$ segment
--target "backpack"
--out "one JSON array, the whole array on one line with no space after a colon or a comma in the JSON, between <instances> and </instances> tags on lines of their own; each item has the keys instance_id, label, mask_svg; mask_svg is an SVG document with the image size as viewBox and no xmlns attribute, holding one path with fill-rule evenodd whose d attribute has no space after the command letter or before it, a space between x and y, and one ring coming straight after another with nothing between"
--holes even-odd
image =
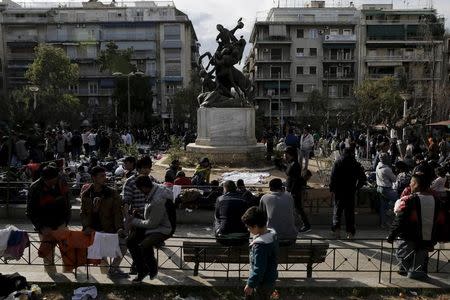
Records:
<instances>
[{"instance_id":1,"label":"backpack","mask_svg":"<svg viewBox=\"0 0 450 300\"><path fill-rule=\"evenodd\" d=\"M166 205L165 203L166 212L172 228L170 234L168 235L173 236L174 232L175 232L177 223L176 210L176 206L173 200L171 199L166 199Z\"/></svg>"}]
</instances>

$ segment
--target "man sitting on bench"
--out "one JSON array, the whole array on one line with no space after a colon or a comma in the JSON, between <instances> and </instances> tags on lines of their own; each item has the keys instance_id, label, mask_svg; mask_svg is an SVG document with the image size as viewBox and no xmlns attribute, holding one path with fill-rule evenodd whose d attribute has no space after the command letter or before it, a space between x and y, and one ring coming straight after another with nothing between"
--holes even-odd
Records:
<instances>
[{"instance_id":1,"label":"man sitting on bench","mask_svg":"<svg viewBox=\"0 0 450 300\"><path fill-rule=\"evenodd\" d=\"M248 208L247 204L238 191L236 185L233 181L225 181L223 185L224 194L217 199L215 211L215 234L217 242L226 246L236 246L248 244L249 238L249 234L247 228L241 220L241 218Z\"/></svg>"},{"instance_id":2,"label":"man sitting on bench","mask_svg":"<svg viewBox=\"0 0 450 300\"><path fill-rule=\"evenodd\" d=\"M269 181L270 193L264 195L261 199L259 207L261 210L267 214L267 227L274 229L277 234L280 246L289 246L295 244L298 233L298 230L295 224L295 209L294 200L290 194L290 193L283 191L283 184L280 178L276 178Z\"/></svg>"}]
</instances>

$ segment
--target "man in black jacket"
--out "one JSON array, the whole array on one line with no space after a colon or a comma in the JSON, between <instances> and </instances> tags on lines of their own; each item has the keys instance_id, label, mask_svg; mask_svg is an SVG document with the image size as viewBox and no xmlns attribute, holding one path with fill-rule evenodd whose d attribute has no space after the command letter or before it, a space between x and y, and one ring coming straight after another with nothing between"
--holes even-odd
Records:
<instances>
[{"instance_id":1,"label":"man in black jacket","mask_svg":"<svg viewBox=\"0 0 450 300\"><path fill-rule=\"evenodd\" d=\"M355 206L355 192L359 189L366 183L366 178L363 167L356 160L354 150L353 148L346 148L343 153L342 157L337 160L334 165L331 173L330 184L330 191L334 200L333 221L332 230L335 234L336 238L340 238L341 218L343 211L345 215L347 238L352 238L356 233L354 212Z\"/></svg>"},{"instance_id":2,"label":"man in black jacket","mask_svg":"<svg viewBox=\"0 0 450 300\"><path fill-rule=\"evenodd\" d=\"M248 205L242 197L240 193L237 192L237 187L233 181L225 181L223 185L224 190L224 194L217 199L215 211L215 235L218 242L224 245L242 245L248 243L249 235L247 228L241 220L242 215L246 212Z\"/></svg>"},{"instance_id":3,"label":"man in black jacket","mask_svg":"<svg viewBox=\"0 0 450 300\"><path fill-rule=\"evenodd\" d=\"M294 199L295 206L296 210L300 217L304 225L300 228L299 232L303 233L311 231L311 226L309 222L308 218L304 210L302 200L302 195L306 186L306 182L303 178L301 172L301 168L298 159L297 149L291 146L288 146L285 151L285 159L287 163L286 176L287 174L286 185L286 190L291 194Z\"/></svg>"}]
</instances>

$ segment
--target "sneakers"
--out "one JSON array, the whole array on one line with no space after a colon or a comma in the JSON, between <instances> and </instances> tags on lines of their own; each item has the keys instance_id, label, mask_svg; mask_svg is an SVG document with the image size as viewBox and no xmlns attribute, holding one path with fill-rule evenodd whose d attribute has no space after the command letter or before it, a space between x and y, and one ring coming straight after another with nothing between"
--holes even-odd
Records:
<instances>
[{"instance_id":1,"label":"sneakers","mask_svg":"<svg viewBox=\"0 0 450 300\"><path fill-rule=\"evenodd\" d=\"M126 273L121 270L120 268L116 267L111 267L108 271L108 275L107 273L108 278L112 279L116 279L129 278L129 274Z\"/></svg>"},{"instance_id":2,"label":"sneakers","mask_svg":"<svg viewBox=\"0 0 450 300\"><path fill-rule=\"evenodd\" d=\"M133 280L132 278L132 283L141 283L144 278L149 274L147 273L140 273L142 274L138 274Z\"/></svg>"},{"instance_id":3,"label":"sneakers","mask_svg":"<svg viewBox=\"0 0 450 300\"><path fill-rule=\"evenodd\" d=\"M354 238L354 234L350 233L347 233L347 239L350 240Z\"/></svg>"},{"instance_id":4,"label":"sneakers","mask_svg":"<svg viewBox=\"0 0 450 300\"><path fill-rule=\"evenodd\" d=\"M309 226L304 225L306 226L302 226L299 231L301 233L306 233L311 231L311 226L307 225Z\"/></svg>"}]
</instances>

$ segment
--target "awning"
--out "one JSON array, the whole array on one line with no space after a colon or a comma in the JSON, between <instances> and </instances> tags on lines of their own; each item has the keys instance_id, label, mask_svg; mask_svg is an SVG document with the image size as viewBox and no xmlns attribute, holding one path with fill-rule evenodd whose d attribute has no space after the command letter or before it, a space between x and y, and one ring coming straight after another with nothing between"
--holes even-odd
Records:
<instances>
[{"instance_id":1,"label":"awning","mask_svg":"<svg viewBox=\"0 0 450 300\"><path fill-rule=\"evenodd\" d=\"M354 43L343 43L335 42L337 43L328 42L326 43L324 43L323 46L324 49L354 49L356 44Z\"/></svg>"},{"instance_id":2,"label":"awning","mask_svg":"<svg viewBox=\"0 0 450 300\"><path fill-rule=\"evenodd\" d=\"M446 126L450 128L450 120L445 120L447 121L443 121L427 124L429 126Z\"/></svg>"},{"instance_id":3,"label":"awning","mask_svg":"<svg viewBox=\"0 0 450 300\"><path fill-rule=\"evenodd\" d=\"M263 86L268 89L278 89L279 85L278 86L278 82L265 82ZM287 82L280 82L280 88L284 88L285 89L290 87L290 84Z\"/></svg>"},{"instance_id":4,"label":"awning","mask_svg":"<svg viewBox=\"0 0 450 300\"><path fill-rule=\"evenodd\" d=\"M370 37L380 37L385 39L388 38L393 38L402 40L405 36L405 29L403 25L371 25L367 26L367 35Z\"/></svg>"}]
</instances>

